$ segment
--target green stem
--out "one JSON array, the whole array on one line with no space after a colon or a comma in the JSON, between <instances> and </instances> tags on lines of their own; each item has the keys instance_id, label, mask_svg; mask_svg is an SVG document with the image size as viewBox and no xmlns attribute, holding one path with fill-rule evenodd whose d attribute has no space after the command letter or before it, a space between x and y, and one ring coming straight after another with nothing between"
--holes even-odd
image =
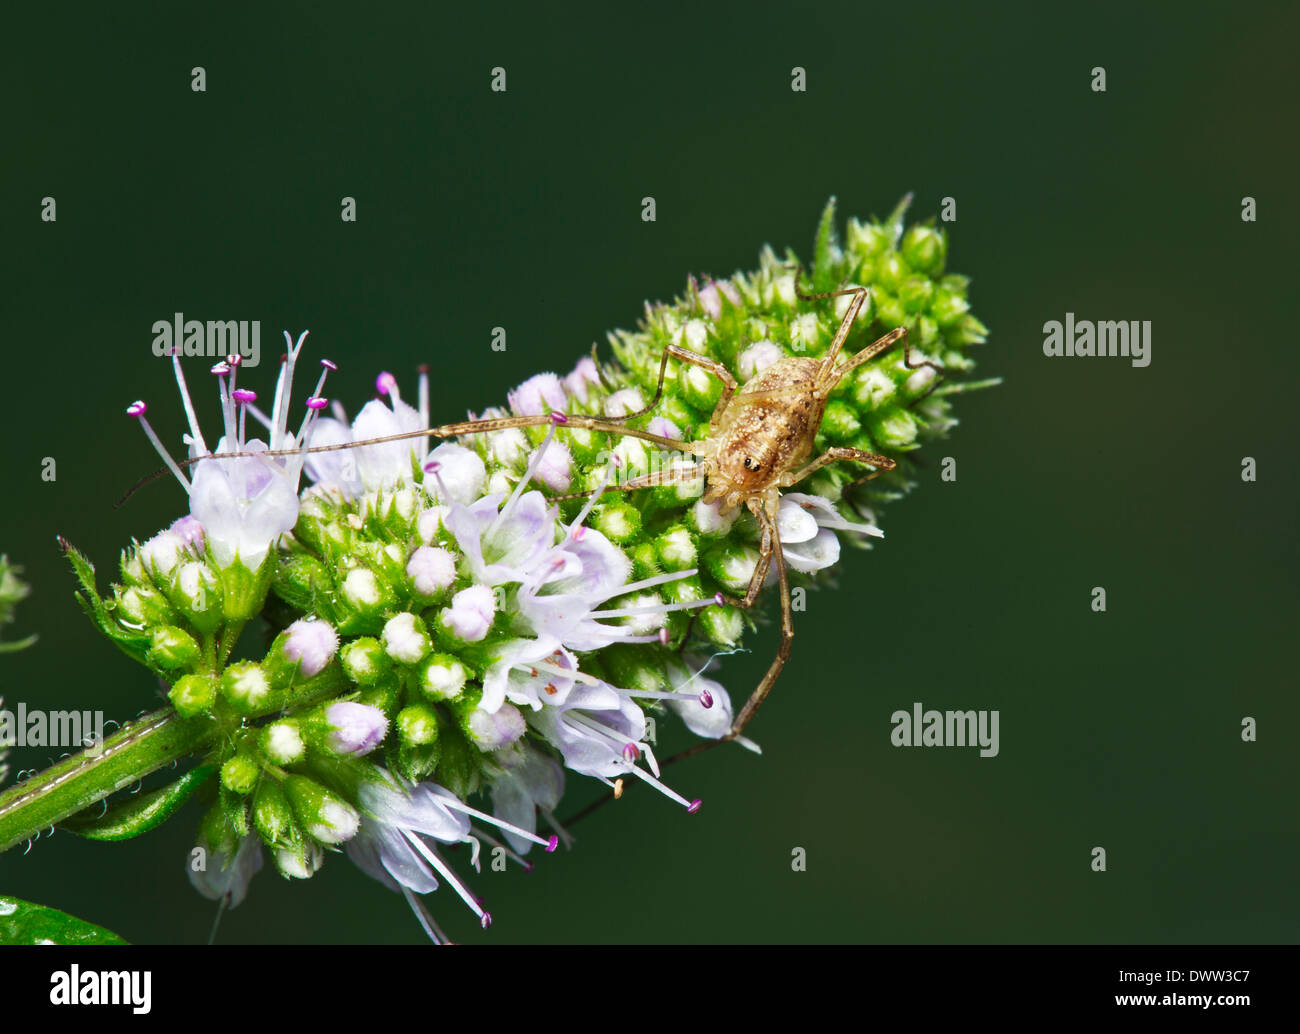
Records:
<instances>
[{"instance_id":1,"label":"green stem","mask_svg":"<svg viewBox=\"0 0 1300 1034\"><path fill-rule=\"evenodd\" d=\"M240 720L203 717L184 719L169 706L130 723L106 740L100 752L82 751L0 794L0 853L6 850L179 759L202 752L240 724ZM303 681L266 713L334 696L349 683L336 663L313 678Z\"/></svg>"}]
</instances>

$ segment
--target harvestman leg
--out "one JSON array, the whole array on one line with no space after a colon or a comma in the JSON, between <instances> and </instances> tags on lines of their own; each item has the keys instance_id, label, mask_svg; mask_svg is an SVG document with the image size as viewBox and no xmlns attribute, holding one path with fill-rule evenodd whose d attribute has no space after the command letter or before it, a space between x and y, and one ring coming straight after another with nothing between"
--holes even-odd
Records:
<instances>
[{"instance_id":1,"label":"harvestman leg","mask_svg":"<svg viewBox=\"0 0 1300 1034\"><path fill-rule=\"evenodd\" d=\"M781 610L781 640L776 655L756 689L752 692L727 733L718 739L701 742L663 761L662 766L696 755L719 744L737 739L765 700L783 669L791 654L794 631L787 570L776 522L760 500L749 500L748 506L762 527L763 535L760 559L750 583L745 602L738 605L747 607L751 605L765 578L769 566L774 564L777 572Z\"/></svg>"},{"instance_id":2,"label":"harvestman leg","mask_svg":"<svg viewBox=\"0 0 1300 1034\"><path fill-rule=\"evenodd\" d=\"M623 416L605 419L621 421L629 420L652 411L657 405L663 391L667 363L670 356L680 359L684 362L701 368L717 377L723 384L723 393L715 407L710 422L710 431L716 430L716 421L726 409L727 404L740 386L728 369L719 362L674 344L669 344L662 354L655 393L650 403L641 409Z\"/></svg>"},{"instance_id":3,"label":"harvestman leg","mask_svg":"<svg viewBox=\"0 0 1300 1034\"><path fill-rule=\"evenodd\" d=\"M944 372L942 367L932 362L924 361L913 363L911 359L911 347L907 340L907 329L903 327L896 328L861 350L842 366L833 368L833 361L840 351L857 316L870 290L864 287L853 287L815 294L804 294L799 289L799 280L802 268L797 266L794 286L795 294L802 300L818 300L853 295L854 299L847 310L826 357L823 369L833 374L835 379L822 386L828 389L847 373L883 353L899 340L903 340L904 364L909 370L928 367L936 373L936 380L930 391L936 387Z\"/></svg>"}]
</instances>

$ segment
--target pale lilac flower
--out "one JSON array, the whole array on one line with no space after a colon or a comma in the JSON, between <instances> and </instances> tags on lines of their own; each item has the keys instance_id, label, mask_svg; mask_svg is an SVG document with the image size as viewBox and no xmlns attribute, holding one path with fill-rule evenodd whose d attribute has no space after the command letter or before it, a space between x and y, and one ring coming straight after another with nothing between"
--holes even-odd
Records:
<instances>
[{"instance_id":1,"label":"pale lilac flower","mask_svg":"<svg viewBox=\"0 0 1300 1034\"><path fill-rule=\"evenodd\" d=\"M413 551L406 567L406 572L419 595L432 596L454 583L456 576L456 563L453 554L444 547L419 546Z\"/></svg>"},{"instance_id":2,"label":"pale lilac flower","mask_svg":"<svg viewBox=\"0 0 1300 1034\"><path fill-rule=\"evenodd\" d=\"M430 938L441 944L447 940L415 896L437 890L439 878L446 880L487 929L492 919L464 882L455 874L430 841L448 844L466 842L474 848L471 864L477 867L479 841L472 835L471 818L481 820L554 851L559 837L544 839L466 805L453 794L437 784L426 782L413 785L399 780L383 769L375 769L376 777L362 782L357 791L363 817L359 832L345 847L350 858L369 876L404 895Z\"/></svg>"},{"instance_id":3,"label":"pale lilac flower","mask_svg":"<svg viewBox=\"0 0 1300 1034\"><path fill-rule=\"evenodd\" d=\"M614 778L630 774L648 783L692 813L699 810L700 800L690 802L634 763L645 755L653 773L659 770L651 747L645 740L646 725L643 710L630 699L630 694L593 679L588 679L573 688L564 703L546 707L527 716L529 723L560 751L568 768L611 785Z\"/></svg>"},{"instance_id":4,"label":"pale lilac flower","mask_svg":"<svg viewBox=\"0 0 1300 1034\"><path fill-rule=\"evenodd\" d=\"M500 494L489 495L469 505L454 506L443 517L443 524L452 535L468 561L473 578L478 583L492 586L518 581L554 539L556 510L549 506L540 492L531 492L521 495L516 491L502 508Z\"/></svg>"},{"instance_id":5,"label":"pale lilac flower","mask_svg":"<svg viewBox=\"0 0 1300 1034\"><path fill-rule=\"evenodd\" d=\"M835 530L847 531L883 538L883 532L874 525L853 523L844 519L829 501L820 496L793 492L782 495L777 522L786 562L794 570L809 573L824 569L838 561L841 546Z\"/></svg>"},{"instance_id":6,"label":"pale lilac flower","mask_svg":"<svg viewBox=\"0 0 1300 1034\"><path fill-rule=\"evenodd\" d=\"M388 732L388 719L380 708L351 701L338 701L326 707L325 718L330 728L327 738L329 748L337 755L349 757L360 757L370 752L382 742Z\"/></svg>"},{"instance_id":7,"label":"pale lilac flower","mask_svg":"<svg viewBox=\"0 0 1300 1034\"><path fill-rule=\"evenodd\" d=\"M672 421L662 416L655 416L648 422L647 430L652 434L678 441L683 440L683 434L679 427Z\"/></svg>"},{"instance_id":8,"label":"pale lilac flower","mask_svg":"<svg viewBox=\"0 0 1300 1034\"><path fill-rule=\"evenodd\" d=\"M755 343L740 353L737 359L737 370L742 383L747 381L779 360L785 357L785 353L781 347L770 341L763 340Z\"/></svg>"},{"instance_id":9,"label":"pale lilac flower","mask_svg":"<svg viewBox=\"0 0 1300 1034\"><path fill-rule=\"evenodd\" d=\"M668 701L668 707L678 715L692 732L704 738L717 739L728 733L733 725L733 711L729 695L724 687L716 681L690 671L682 664L670 660L667 668L670 681L679 696Z\"/></svg>"},{"instance_id":10,"label":"pale lilac flower","mask_svg":"<svg viewBox=\"0 0 1300 1034\"><path fill-rule=\"evenodd\" d=\"M363 487L369 491L390 490L410 481L413 476L413 464L424 464L428 439L421 437L405 439L355 448L357 470ZM367 402L352 423L352 439L358 442L417 431L428 428L427 414L422 414L401 399L394 381L384 380L382 374L379 383L386 386L390 401L388 406L378 399Z\"/></svg>"},{"instance_id":11,"label":"pale lilac flower","mask_svg":"<svg viewBox=\"0 0 1300 1034\"><path fill-rule=\"evenodd\" d=\"M488 666L482 680L483 690L480 706L484 711L493 712L507 700L537 710L545 705L563 703L573 685L578 663L573 654L563 648L555 638L543 635L535 639L523 638L507 640L493 645L488 658Z\"/></svg>"},{"instance_id":12,"label":"pale lilac flower","mask_svg":"<svg viewBox=\"0 0 1300 1034\"><path fill-rule=\"evenodd\" d=\"M553 373L542 373L532 377L525 381L507 395L508 402L512 410L519 416L537 416L553 411L563 411L568 403L564 389L558 377Z\"/></svg>"},{"instance_id":13,"label":"pale lilac flower","mask_svg":"<svg viewBox=\"0 0 1300 1034\"><path fill-rule=\"evenodd\" d=\"M321 487L338 491L346 498L355 498L365 492L393 491L412 482L414 465L423 465L428 451L428 437L414 434L429 428L428 369L421 368L418 381L418 409L402 400L396 379L391 373L383 372L376 379L376 389L381 396L388 396L389 405L378 399L368 401L348 428L343 407L335 407L336 419L322 419L308 443L312 447L358 442L404 434L412 435L401 440L312 454L306 472Z\"/></svg>"},{"instance_id":14,"label":"pale lilac flower","mask_svg":"<svg viewBox=\"0 0 1300 1034\"><path fill-rule=\"evenodd\" d=\"M604 412L607 417L622 417L641 410L645 408L645 402L640 392L634 388L625 388L612 393L604 400Z\"/></svg>"},{"instance_id":15,"label":"pale lilac flower","mask_svg":"<svg viewBox=\"0 0 1300 1034\"><path fill-rule=\"evenodd\" d=\"M185 539L179 534L169 529L160 532L142 545L139 551L140 559L148 570L160 576L168 576L186 554L187 546Z\"/></svg>"},{"instance_id":16,"label":"pale lilac flower","mask_svg":"<svg viewBox=\"0 0 1300 1034\"><path fill-rule=\"evenodd\" d=\"M425 486L427 492L444 504L456 503L469 504L482 496L486 480L486 469L483 459L473 450L452 442L448 442L440 445L431 452L423 465L426 471L438 474L435 479L426 479Z\"/></svg>"},{"instance_id":17,"label":"pale lilac flower","mask_svg":"<svg viewBox=\"0 0 1300 1034\"><path fill-rule=\"evenodd\" d=\"M453 595L451 606L440 611L438 620L446 630L464 643L478 642L485 638L491 626L495 613L495 595L489 587L482 585L473 585Z\"/></svg>"},{"instance_id":18,"label":"pale lilac flower","mask_svg":"<svg viewBox=\"0 0 1300 1034\"><path fill-rule=\"evenodd\" d=\"M720 316L722 309L722 300L724 296L734 305L739 305L741 301L740 295L734 286L728 281L710 281L707 285L699 290L698 294L702 306L711 319L717 320Z\"/></svg>"},{"instance_id":19,"label":"pale lilac flower","mask_svg":"<svg viewBox=\"0 0 1300 1034\"><path fill-rule=\"evenodd\" d=\"M333 450L308 454L305 466L305 471L309 479L323 489L336 491L346 498L355 498L363 492L363 486L357 464L356 449L342 448ZM318 419L311 433L308 444L311 448L336 445L350 445L354 440L351 428L346 422L331 417Z\"/></svg>"},{"instance_id":20,"label":"pale lilac flower","mask_svg":"<svg viewBox=\"0 0 1300 1034\"><path fill-rule=\"evenodd\" d=\"M242 838L232 856L201 844L205 850L204 859L205 868L196 871L193 864L186 864L187 872L190 882L199 893L210 900L225 900L227 908L235 908L245 899L251 878L264 867L261 841L256 835Z\"/></svg>"},{"instance_id":21,"label":"pale lilac flower","mask_svg":"<svg viewBox=\"0 0 1300 1034\"><path fill-rule=\"evenodd\" d=\"M307 400L308 412L297 435L287 431L294 366L306 337L305 331L294 345L286 334L289 350L279 373L271 416L254 415L268 426L268 443L245 437L246 416L257 394L235 386L240 360L235 354L213 367L221 397L224 431L215 450L209 450L198 422L181 367L178 350L173 350L173 366L190 430L184 437L191 459L199 459L191 480L174 461L148 423L145 404L139 400L126 411L138 419L147 436L190 496L190 512L201 526L217 564L224 569L238 558L250 571L258 568L277 539L295 525L299 509L298 484L304 460L303 449L317 414L326 401L318 395L326 379L322 375L315 394ZM221 458L223 454L265 452L299 450L294 456Z\"/></svg>"},{"instance_id":22,"label":"pale lilac flower","mask_svg":"<svg viewBox=\"0 0 1300 1034\"><path fill-rule=\"evenodd\" d=\"M530 460L532 478L554 492L563 493L568 491L572 482L572 457L567 446L559 442L549 442L549 449L545 442ZM537 461L535 464L531 462L534 457Z\"/></svg>"},{"instance_id":23,"label":"pale lilac flower","mask_svg":"<svg viewBox=\"0 0 1300 1034\"><path fill-rule=\"evenodd\" d=\"M491 782L490 787L494 816L530 833L536 833L536 818L539 811L565 840L567 835L556 822L553 813L563 795L564 783L563 767L551 757L525 741L516 750L499 752L495 757L502 770ZM527 854L534 842L507 829L504 836L512 849L520 855Z\"/></svg>"},{"instance_id":24,"label":"pale lilac flower","mask_svg":"<svg viewBox=\"0 0 1300 1034\"><path fill-rule=\"evenodd\" d=\"M509 703L505 703L490 711L480 707L473 710L465 719L467 733L480 751L489 752L498 750L521 739L526 731L525 719L517 707Z\"/></svg>"},{"instance_id":25,"label":"pale lilac flower","mask_svg":"<svg viewBox=\"0 0 1300 1034\"><path fill-rule=\"evenodd\" d=\"M564 388L584 405L588 401L590 386L598 386L601 382L597 365L591 357L583 357L577 363L573 371L564 378Z\"/></svg>"},{"instance_id":26,"label":"pale lilac flower","mask_svg":"<svg viewBox=\"0 0 1300 1034\"><path fill-rule=\"evenodd\" d=\"M430 650L432 644L422 621L409 611L395 615L386 622L382 631L381 640L385 652L394 659L404 664L414 664L421 660Z\"/></svg>"},{"instance_id":27,"label":"pale lilac flower","mask_svg":"<svg viewBox=\"0 0 1300 1034\"><path fill-rule=\"evenodd\" d=\"M285 654L289 659L300 663L300 673L305 677L313 677L325 668L338 649L339 642L337 633L329 622L313 618L302 618L288 626L284 649Z\"/></svg>"}]
</instances>

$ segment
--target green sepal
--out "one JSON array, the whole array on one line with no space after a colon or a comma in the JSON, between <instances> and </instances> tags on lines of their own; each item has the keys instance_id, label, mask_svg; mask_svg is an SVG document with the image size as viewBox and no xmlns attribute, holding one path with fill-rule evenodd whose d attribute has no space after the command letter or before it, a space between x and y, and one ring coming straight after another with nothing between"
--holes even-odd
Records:
<instances>
[{"instance_id":1,"label":"green sepal","mask_svg":"<svg viewBox=\"0 0 1300 1034\"><path fill-rule=\"evenodd\" d=\"M218 769L212 765L199 765L173 783L156 790L131 796L109 807L101 814L95 814L94 808L73 815L59 823L59 827L88 839L107 841L118 841L130 839L151 831L173 816L196 790Z\"/></svg>"},{"instance_id":2,"label":"green sepal","mask_svg":"<svg viewBox=\"0 0 1300 1034\"><path fill-rule=\"evenodd\" d=\"M123 945L128 943L119 936L106 929L57 910L12 897L0 896L0 943L7 945L35 945L42 944L75 945Z\"/></svg>"},{"instance_id":3,"label":"green sepal","mask_svg":"<svg viewBox=\"0 0 1300 1034\"><path fill-rule=\"evenodd\" d=\"M830 291L838 287L839 254L835 218L835 207L836 199L832 195L823 210L818 226L815 241L812 277L814 291L818 293Z\"/></svg>"},{"instance_id":4,"label":"green sepal","mask_svg":"<svg viewBox=\"0 0 1300 1034\"><path fill-rule=\"evenodd\" d=\"M59 535L58 543L71 564L83 591L75 593L78 602L94 624L127 655L162 676L163 672L150 662L148 655L152 642L150 633L146 630L133 630L125 628L110 616L108 609L97 591L94 565L67 540Z\"/></svg>"}]
</instances>

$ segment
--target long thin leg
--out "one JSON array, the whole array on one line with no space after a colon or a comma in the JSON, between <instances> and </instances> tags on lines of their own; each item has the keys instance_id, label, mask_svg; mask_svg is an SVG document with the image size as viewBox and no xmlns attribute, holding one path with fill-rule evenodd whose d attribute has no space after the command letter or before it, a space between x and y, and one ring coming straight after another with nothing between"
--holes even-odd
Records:
<instances>
[{"instance_id":1,"label":"long thin leg","mask_svg":"<svg viewBox=\"0 0 1300 1034\"><path fill-rule=\"evenodd\" d=\"M721 743L732 741L739 737L769 694L790 656L794 634L788 575L776 522L760 501L751 500L749 506L763 529L763 541L767 549L766 558L776 565L781 605L782 636L776 655L758 686L751 694L727 733L717 739L704 741L684 750L660 763L661 767L699 754ZM760 560L761 576L757 568L747 599L751 604L755 593L754 584L761 586L768 565Z\"/></svg>"},{"instance_id":2,"label":"long thin leg","mask_svg":"<svg viewBox=\"0 0 1300 1034\"><path fill-rule=\"evenodd\" d=\"M908 330L904 327L892 330L856 354L845 365L835 368L833 362L847 337L852 324L866 299L868 289L863 287L851 287L829 292L806 295L799 291L798 283L802 270L797 266L794 286L796 295L803 300L815 300L832 298L850 294L855 295L854 300L841 323L822 367L821 387L827 390L839 382L845 374L867 362L884 352L900 339L904 342L904 365L909 369L928 367L936 373L936 379L923 398L937 387L942 378L944 371L942 367L930 361L913 363L911 359L911 348L906 339Z\"/></svg>"},{"instance_id":3,"label":"long thin leg","mask_svg":"<svg viewBox=\"0 0 1300 1034\"><path fill-rule=\"evenodd\" d=\"M763 504L755 500L749 506L764 528L764 539L770 539L770 553L777 572L781 609L782 634L777 654L759 685L751 694L724 740L734 740L743 730L762 704L775 683L790 655L794 633L788 576L776 521Z\"/></svg>"},{"instance_id":4,"label":"long thin leg","mask_svg":"<svg viewBox=\"0 0 1300 1034\"><path fill-rule=\"evenodd\" d=\"M222 460L246 457L275 458L335 451L421 438L448 438L471 434L552 424L596 431L614 435L638 438L676 451L708 456L713 450L706 442L685 442L621 426L608 421L576 414L554 414L465 421L358 441L296 449L222 453L196 457L178 463L183 468L210 459Z\"/></svg>"},{"instance_id":5,"label":"long thin leg","mask_svg":"<svg viewBox=\"0 0 1300 1034\"><path fill-rule=\"evenodd\" d=\"M829 386L836 384L848 373L886 351L899 340L903 341L904 365L907 369L916 370L926 366L934 371L936 376L930 388L915 401L925 397L938 387L944 372L943 367L927 360L913 363L911 357L911 347L907 339L907 328L899 327L883 336L863 349L843 365L832 370L830 374L834 377Z\"/></svg>"},{"instance_id":6,"label":"long thin leg","mask_svg":"<svg viewBox=\"0 0 1300 1034\"><path fill-rule=\"evenodd\" d=\"M607 484L602 488L601 492L626 491L684 483L705 476L702 469L698 464L688 466L673 466L657 470L614 484ZM548 501L563 501L581 498L589 498L592 493L588 491L548 496Z\"/></svg>"},{"instance_id":7,"label":"long thin leg","mask_svg":"<svg viewBox=\"0 0 1300 1034\"><path fill-rule=\"evenodd\" d=\"M868 289L864 287L853 287L830 292L806 295L800 292L798 284L802 269L797 266L795 276L794 289L797 297L805 301L832 298L852 294L854 298L844 316L823 362L819 381L832 370L835 361L868 295Z\"/></svg>"},{"instance_id":8,"label":"long thin leg","mask_svg":"<svg viewBox=\"0 0 1300 1034\"><path fill-rule=\"evenodd\" d=\"M789 487L798 483L816 471L831 463L844 460L869 464L879 469L854 483L873 478L896 469L897 464L894 460L884 456L849 447L832 447L798 471L784 475L780 479L781 487Z\"/></svg>"},{"instance_id":9,"label":"long thin leg","mask_svg":"<svg viewBox=\"0 0 1300 1034\"><path fill-rule=\"evenodd\" d=\"M606 417L610 421L626 421L645 414L654 409L662 395L665 380L667 363L670 356L701 368L711 373L722 381L724 388L722 395L715 407L714 414L715 419L725 410L726 404L739 386L729 370L719 362L674 344L669 344L662 355L655 394L648 405L632 413L619 417ZM711 430L715 421L711 421Z\"/></svg>"}]
</instances>

